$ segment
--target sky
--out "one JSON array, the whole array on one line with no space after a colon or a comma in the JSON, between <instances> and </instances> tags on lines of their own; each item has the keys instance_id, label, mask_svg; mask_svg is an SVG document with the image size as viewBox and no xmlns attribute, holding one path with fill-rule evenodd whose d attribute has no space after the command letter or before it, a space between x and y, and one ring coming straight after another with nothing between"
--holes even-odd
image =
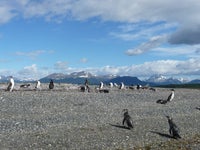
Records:
<instances>
[{"instance_id":1,"label":"sky","mask_svg":"<svg viewBox=\"0 0 200 150\"><path fill-rule=\"evenodd\" d=\"M13 76L22 79L32 78L33 79L39 79L53 73L62 73L66 74L81 71L86 71L96 75L105 75L136 76L140 78L147 78L151 76L160 74L170 77L181 77L189 79L200 78L200 0L169 0L165 1L159 0L79 0L0 0L0 75Z\"/></svg>"}]
</instances>

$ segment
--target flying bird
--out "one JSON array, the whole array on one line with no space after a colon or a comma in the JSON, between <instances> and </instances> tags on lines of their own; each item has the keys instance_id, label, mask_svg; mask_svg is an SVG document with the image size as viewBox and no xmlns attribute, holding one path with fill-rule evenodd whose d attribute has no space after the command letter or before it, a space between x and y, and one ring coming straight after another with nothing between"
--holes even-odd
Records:
<instances>
[{"instance_id":1,"label":"flying bird","mask_svg":"<svg viewBox=\"0 0 200 150\"><path fill-rule=\"evenodd\" d=\"M14 80L12 76L10 76L9 84L7 88L7 92L8 91L12 92L14 87Z\"/></svg>"},{"instance_id":2,"label":"flying bird","mask_svg":"<svg viewBox=\"0 0 200 150\"><path fill-rule=\"evenodd\" d=\"M179 132L179 129L173 121L173 119L171 117L167 116L166 116L168 120L169 128L169 132L172 137L176 139L181 138L181 136L179 134L180 130Z\"/></svg>"},{"instance_id":3,"label":"flying bird","mask_svg":"<svg viewBox=\"0 0 200 150\"><path fill-rule=\"evenodd\" d=\"M124 117L122 123L124 125L128 127L129 129L133 128L133 123L132 119L128 113L128 109L123 109L122 113L123 111L124 113Z\"/></svg>"}]
</instances>

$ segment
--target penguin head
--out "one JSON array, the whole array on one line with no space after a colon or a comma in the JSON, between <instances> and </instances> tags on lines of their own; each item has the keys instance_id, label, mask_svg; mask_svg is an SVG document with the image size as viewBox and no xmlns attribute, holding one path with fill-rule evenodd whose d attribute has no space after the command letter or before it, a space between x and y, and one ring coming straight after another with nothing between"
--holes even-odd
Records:
<instances>
[{"instance_id":1,"label":"penguin head","mask_svg":"<svg viewBox=\"0 0 200 150\"><path fill-rule=\"evenodd\" d=\"M124 114L125 115L129 114L128 113L128 109L123 109L122 111Z\"/></svg>"},{"instance_id":2,"label":"penguin head","mask_svg":"<svg viewBox=\"0 0 200 150\"><path fill-rule=\"evenodd\" d=\"M169 120L171 120L173 119L169 116L167 116L165 117Z\"/></svg>"}]
</instances>

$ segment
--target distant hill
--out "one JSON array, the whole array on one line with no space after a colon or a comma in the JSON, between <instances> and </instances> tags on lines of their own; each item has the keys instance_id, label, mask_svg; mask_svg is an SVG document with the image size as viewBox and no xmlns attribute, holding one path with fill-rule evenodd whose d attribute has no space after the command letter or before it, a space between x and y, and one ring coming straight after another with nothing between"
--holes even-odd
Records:
<instances>
[{"instance_id":1,"label":"distant hill","mask_svg":"<svg viewBox=\"0 0 200 150\"><path fill-rule=\"evenodd\" d=\"M193 80L188 83L192 84L200 84L200 80L198 79L194 80Z\"/></svg>"},{"instance_id":2,"label":"distant hill","mask_svg":"<svg viewBox=\"0 0 200 150\"><path fill-rule=\"evenodd\" d=\"M69 74L58 73L54 73L47 76L43 78L39 79L42 83L49 83L51 79L53 79L55 83L63 83L80 84L84 84L85 80L88 79L90 85L96 85L100 83L101 81L107 84L111 82L119 84L122 82L126 85L138 85L136 84L145 85L155 86L164 85L170 85L189 84L200 84L200 79L193 80L189 82L189 81L183 79L169 78L166 77L162 75L154 75L143 81L137 78L138 77L127 76L107 75L94 75L88 72L84 71L79 71L81 72L73 72ZM15 82L35 82L35 80L29 78L25 79L19 79L15 77L14 78ZM9 81L9 76L6 76L0 75L0 83L4 83Z\"/></svg>"},{"instance_id":3,"label":"distant hill","mask_svg":"<svg viewBox=\"0 0 200 150\"><path fill-rule=\"evenodd\" d=\"M140 85L145 85L149 83L140 80L136 77L126 76L121 76L123 77L118 77L111 79L105 82L109 83L110 82L120 84L122 82L126 85L135 85L139 84Z\"/></svg>"},{"instance_id":4,"label":"distant hill","mask_svg":"<svg viewBox=\"0 0 200 150\"><path fill-rule=\"evenodd\" d=\"M98 84L102 81L104 82L109 79L110 79L110 76L99 76L91 75L93 74L86 72L83 71L79 72L74 72L70 74L66 74L58 73L51 74L45 77L40 79L40 81L46 83L50 81L51 79L55 81L54 82L60 83L64 83L79 84L84 84L85 80L88 79L90 85L91 84Z\"/></svg>"}]
</instances>

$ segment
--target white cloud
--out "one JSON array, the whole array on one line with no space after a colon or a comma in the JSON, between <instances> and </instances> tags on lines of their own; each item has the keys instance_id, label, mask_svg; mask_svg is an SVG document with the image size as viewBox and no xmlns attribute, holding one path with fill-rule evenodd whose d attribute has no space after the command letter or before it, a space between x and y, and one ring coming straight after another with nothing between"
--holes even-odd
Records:
<instances>
[{"instance_id":1,"label":"white cloud","mask_svg":"<svg viewBox=\"0 0 200 150\"><path fill-rule=\"evenodd\" d=\"M6 2L8 1L2 0L0 3L0 17L1 15L0 20L0 24L7 23L8 22L17 15L17 13L13 11L16 9L14 8L10 5Z\"/></svg>"},{"instance_id":2,"label":"white cloud","mask_svg":"<svg viewBox=\"0 0 200 150\"><path fill-rule=\"evenodd\" d=\"M43 77L48 75L50 73L48 69L41 68L43 69L37 68L39 67L35 64L30 65L32 66L26 66L22 69L20 70L16 73L15 73L17 77L19 77L21 79L26 79L30 78L28 79L33 79L37 80Z\"/></svg>"},{"instance_id":3,"label":"white cloud","mask_svg":"<svg viewBox=\"0 0 200 150\"><path fill-rule=\"evenodd\" d=\"M66 62L59 61L55 63L54 68L50 69L51 68L40 68L35 64L33 64L29 66L25 66L24 68L17 72L9 70L0 70L0 74L3 75L10 75L21 78L22 79L26 78L39 79L52 73L58 72L61 73L65 73L65 74L74 72L83 71L83 70L98 75L104 75L108 74L124 76L135 76L141 78L146 78L152 75L157 74L161 74L167 76L188 76L186 75L194 76L198 76L200 73L200 59L198 58L191 58L191 59L179 61L177 60L161 60L155 61L145 62L141 64L128 66L103 66L99 68L76 68L68 67Z\"/></svg>"},{"instance_id":4,"label":"white cloud","mask_svg":"<svg viewBox=\"0 0 200 150\"><path fill-rule=\"evenodd\" d=\"M68 63L66 62L61 61L57 61L54 65L54 69L57 70L64 72L69 69L68 67Z\"/></svg>"},{"instance_id":5,"label":"white cloud","mask_svg":"<svg viewBox=\"0 0 200 150\"><path fill-rule=\"evenodd\" d=\"M0 23L5 23L11 20L16 16L22 15L22 17L27 18L39 17L44 18L49 21L54 21L61 22L65 19L71 19L84 20L92 18L97 16L100 20L107 21L111 21L125 23L136 23L145 21L146 22L158 22L163 21L169 23L169 24L174 23L178 24L180 29L174 34L172 36L169 42L173 44L178 44L182 43L189 44L196 44L200 43L200 34L199 30L200 22L199 16L200 12L200 0L182 0L179 6L176 1L172 0L165 1L157 0L150 1L148 0L108 0L104 1L94 0L55 0L56 1L50 0L37 1L27 0L12 0L14 1L0 0ZM122 35L122 37L127 39L132 38L136 38L126 34Z\"/></svg>"},{"instance_id":6,"label":"white cloud","mask_svg":"<svg viewBox=\"0 0 200 150\"><path fill-rule=\"evenodd\" d=\"M83 63L87 63L88 61L88 59L87 58L83 58L79 61Z\"/></svg>"},{"instance_id":7,"label":"white cloud","mask_svg":"<svg viewBox=\"0 0 200 150\"><path fill-rule=\"evenodd\" d=\"M200 73L200 60L198 59L189 59L185 61L171 60L161 60L149 62L146 62L142 64L129 66L113 67L115 66L106 66L96 70L96 73L105 74L125 75L135 76L140 77L148 77L155 74L162 74L168 76L175 76L192 75L199 75Z\"/></svg>"},{"instance_id":8,"label":"white cloud","mask_svg":"<svg viewBox=\"0 0 200 150\"><path fill-rule=\"evenodd\" d=\"M153 37L153 36L157 36L161 34L169 34L174 30L177 28L177 24L173 23L160 22L156 23L143 22L139 22L139 23L130 24L120 25L119 27L120 31L116 32L111 32L110 35L116 38L119 38L126 41L134 41L140 39L149 39Z\"/></svg>"},{"instance_id":9,"label":"white cloud","mask_svg":"<svg viewBox=\"0 0 200 150\"><path fill-rule=\"evenodd\" d=\"M134 55L138 55L153 49L164 43L166 40L166 36L164 35L165 36L160 36L152 37L148 42L144 43L143 43L136 48L127 50L126 53L126 54L130 56Z\"/></svg>"},{"instance_id":10,"label":"white cloud","mask_svg":"<svg viewBox=\"0 0 200 150\"><path fill-rule=\"evenodd\" d=\"M44 53L49 54L54 53L54 51L39 50L38 50L33 51L25 52L19 51L15 53L15 54L19 56L24 56L34 59L40 55L42 54L46 54Z\"/></svg>"}]
</instances>

